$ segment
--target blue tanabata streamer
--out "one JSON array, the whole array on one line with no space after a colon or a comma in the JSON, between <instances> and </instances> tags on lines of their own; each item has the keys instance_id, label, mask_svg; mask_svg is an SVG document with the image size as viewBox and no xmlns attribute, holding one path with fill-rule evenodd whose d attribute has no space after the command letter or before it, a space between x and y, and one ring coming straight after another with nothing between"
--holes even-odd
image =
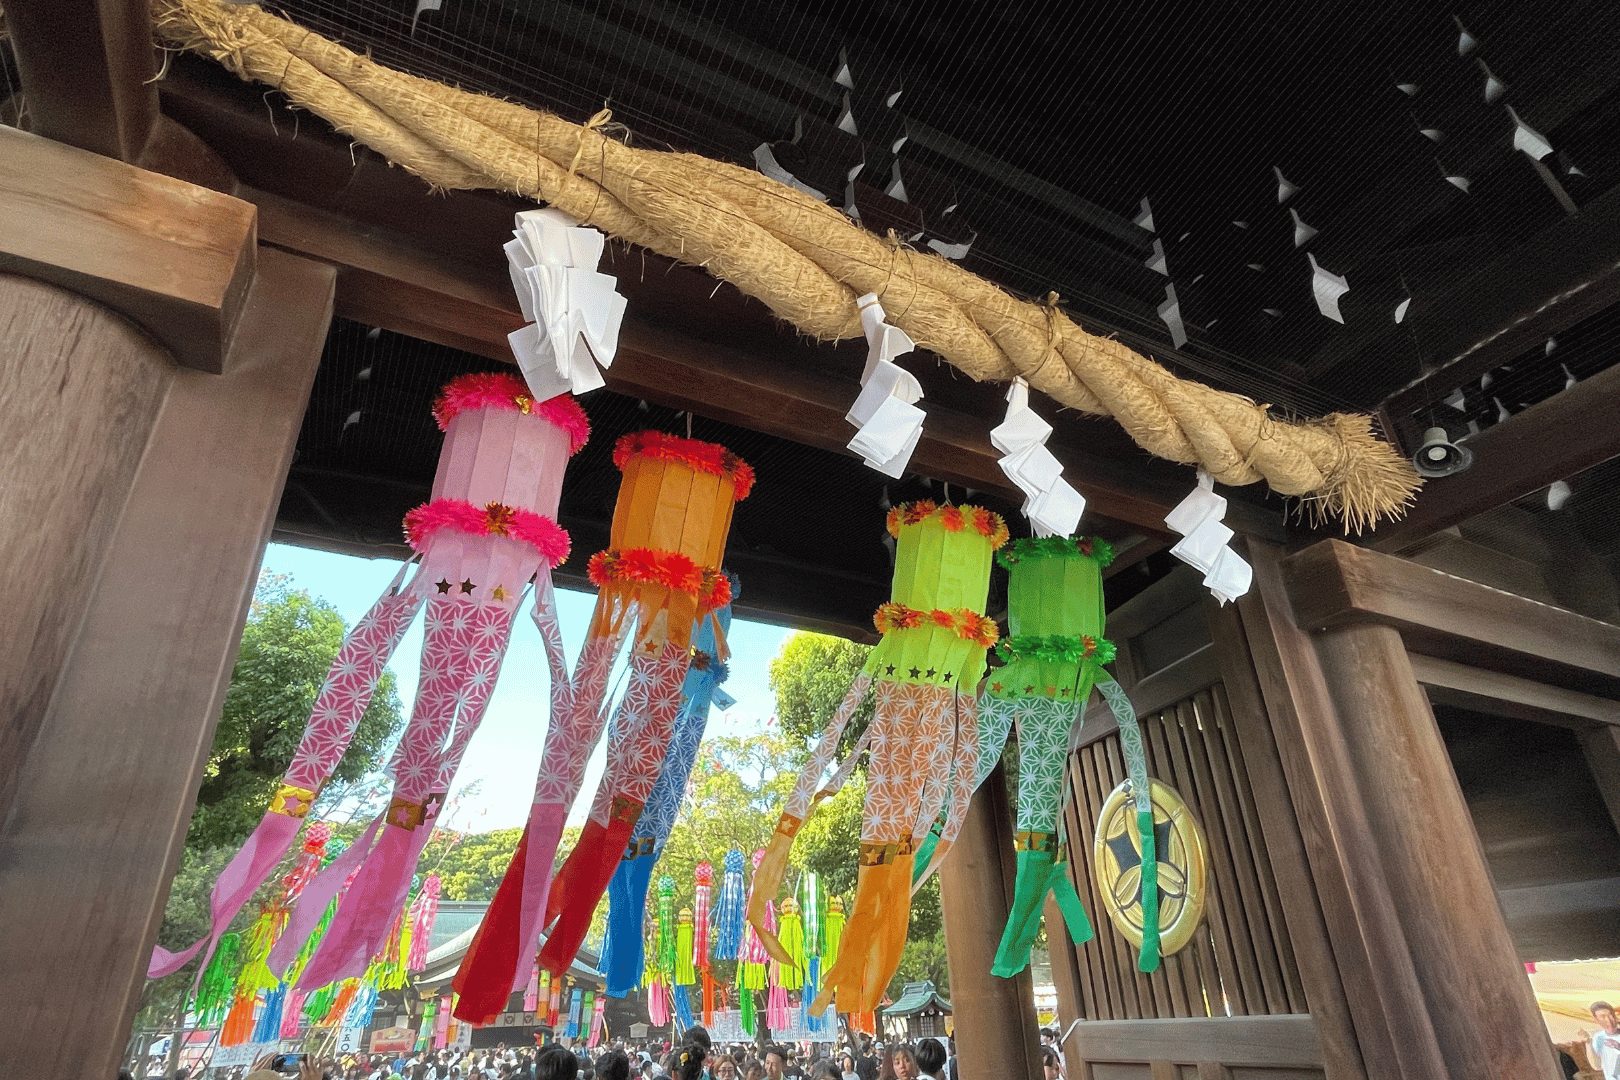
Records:
<instances>
[{"instance_id":1,"label":"blue tanabata streamer","mask_svg":"<svg viewBox=\"0 0 1620 1080\"><path fill-rule=\"evenodd\" d=\"M263 1007L258 1017L250 1040L257 1043L271 1042L280 1038L280 1030L284 1008L285 987L280 985L266 994Z\"/></svg>"},{"instance_id":2,"label":"blue tanabata streamer","mask_svg":"<svg viewBox=\"0 0 1620 1080\"><path fill-rule=\"evenodd\" d=\"M567 1021L564 1036L570 1038L577 1038L580 1034L580 1028L583 991L576 987L571 993Z\"/></svg>"},{"instance_id":3,"label":"blue tanabata streamer","mask_svg":"<svg viewBox=\"0 0 1620 1080\"><path fill-rule=\"evenodd\" d=\"M734 849L727 852L724 862L724 874L719 894L714 905L714 925L711 939L714 959L736 960L740 952L744 928L746 899L743 872L744 859L741 851Z\"/></svg>"}]
</instances>

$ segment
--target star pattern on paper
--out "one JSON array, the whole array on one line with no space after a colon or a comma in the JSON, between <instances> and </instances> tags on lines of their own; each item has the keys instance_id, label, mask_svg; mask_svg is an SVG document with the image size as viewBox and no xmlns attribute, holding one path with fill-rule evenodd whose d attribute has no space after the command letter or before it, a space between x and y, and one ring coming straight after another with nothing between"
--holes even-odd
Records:
<instances>
[{"instance_id":1,"label":"star pattern on paper","mask_svg":"<svg viewBox=\"0 0 1620 1080\"><path fill-rule=\"evenodd\" d=\"M474 591L475 587L474 583L469 578L463 580L459 585L460 592L463 594L470 594Z\"/></svg>"},{"instance_id":2,"label":"star pattern on paper","mask_svg":"<svg viewBox=\"0 0 1620 1080\"><path fill-rule=\"evenodd\" d=\"M863 673L855 679L802 769L794 788L784 806L783 813L802 820L808 816L812 798L823 774L830 764L849 721L864 699L872 683L872 677ZM874 697L878 700L892 695L893 683L879 679ZM851 766L859 751L852 751L848 762Z\"/></svg>"},{"instance_id":3,"label":"star pattern on paper","mask_svg":"<svg viewBox=\"0 0 1620 1080\"><path fill-rule=\"evenodd\" d=\"M422 604L420 595L410 591L381 598L344 640L316 700L298 748L284 778L291 785L316 791L330 777L349 745L359 721L369 704L383 668Z\"/></svg>"},{"instance_id":4,"label":"star pattern on paper","mask_svg":"<svg viewBox=\"0 0 1620 1080\"><path fill-rule=\"evenodd\" d=\"M554 710L545 741L542 765L537 778L534 802L552 805L571 806L580 789L588 760L601 735L604 722L602 706L610 673L623 639L621 632L588 638L583 647L571 681L565 709Z\"/></svg>"},{"instance_id":5,"label":"star pattern on paper","mask_svg":"<svg viewBox=\"0 0 1620 1080\"><path fill-rule=\"evenodd\" d=\"M1017 830L1055 833L1064 801L1064 776L1068 753L1068 738L1077 712L1075 702L1038 697L1019 700L1014 713L1019 743L1019 780L1017 814Z\"/></svg>"},{"instance_id":6,"label":"star pattern on paper","mask_svg":"<svg viewBox=\"0 0 1620 1080\"><path fill-rule=\"evenodd\" d=\"M441 578L436 584L437 592L441 595L449 594L452 584L447 578Z\"/></svg>"}]
</instances>

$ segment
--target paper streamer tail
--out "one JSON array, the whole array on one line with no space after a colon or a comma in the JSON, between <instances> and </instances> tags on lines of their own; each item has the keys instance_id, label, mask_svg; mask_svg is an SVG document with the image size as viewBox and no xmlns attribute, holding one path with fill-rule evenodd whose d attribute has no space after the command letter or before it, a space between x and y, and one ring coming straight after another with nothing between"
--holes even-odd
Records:
<instances>
[{"instance_id":1,"label":"paper streamer tail","mask_svg":"<svg viewBox=\"0 0 1620 1080\"><path fill-rule=\"evenodd\" d=\"M328 906L341 892L351 876L365 860L381 825L381 818L375 818L354 842L318 873L304 888L291 912L287 926L271 950L269 960L272 970L283 973L294 964L303 948L326 919ZM307 986L318 986L322 984L301 984Z\"/></svg>"},{"instance_id":2,"label":"paper streamer tail","mask_svg":"<svg viewBox=\"0 0 1620 1080\"><path fill-rule=\"evenodd\" d=\"M672 999L675 1016L683 1030L694 1026L695 1022L688 986L678 985L672 989Z\"/></svg>"},{"instance_id":3,"label":"paper streamer tail","mask_svg":"<svg viewBox=\"0 0 1620 1080\"><path fill-rule=\"evenodd\" d=\"M1052 875L1052 891L1073 944L1079 945L1091 940L1095 933L1082 901L1068 873L1066 861L1054 864Z\"/></svg>"},{"instance_id":4,"label":"paper streamer tail","mask_svg":"<svg viewBox=\"0 0 1620 1080\"><path fill-rule=\"evenodd\" d=\"M486 1023L504 1010L511 991L520 980L527 980L551 883L551 870L567 809L553 804L539 803L532 805L529 820L514 857L499 886L479 930L452 983L459 996L453 1012L457 1018L473 1023Z\"/></svg>"},{"instance_id":5,"label":"paper streamer tail","mask_svg":"<svg viewBox=\"0 0 1620 1080\"><path fill-rule=\"evenodd\" d=\"M210 901L210 930L206 935L186 948L173 952L158 946L154 950L146 976L150 979L160 978L174 973L192 959L200 955L199 976L232 920L254 893L271 875L290 846L302 823L301 819L278 813L266 813L245 843L237 852L214 885Z\"/></svg>"},{"instance_id":6,"label":"paper streamer tail","mask_svg":"<svg viewBox=\"0 0 1620 1080\"><path fill-rule=\"evenodd\" d=\"M1138 969L1148 974L1158 969L1160 960L1159 893L1157 882L1157 858L1153 810L1138 810L1137 819L1142 851L1141 878L1143 925L1143 941L1138 960Z\"/></svg>"},{"instance_id":7,"label":"paper streamer tail","mask_svg":"<svg viewBox=\"0 0 1620 1080\"><path fill-rule=\"evenodd\" d=\"M940 842L940 827L937 822L917 845L913 866L913 893L926 881L936 848Z\"/></svg>"},{"instance_id":8,"label":"paper streamer tail","mask_svg":"<svg viewBox=\"0 0 1620 1080\"><path fill-rule=\"evenodd\" d=\"M780 822L764 852L764 856L754 870L747 911L747 918L763 948L770 957L785 965L794 966L794 960L777 935L775 927L771 926L767 909L778 893L785 873L794 838L794 833Z\"/></svg>"},{"instance_id":9,"label":"paper streamer tail","mask_svg":"<svg viewBox=\"0 0 1620 1080\"><path fill-rule=\"evenodd\" d=\"M370 959L388 938L395 919L399 917L418 857L432 830L424 823L413 829L390 825L383 827L376 843L344 895L323 941L299 977L298 986L313 987L365 973Z\"/></svg>"},{"instance_id":10,"label":"paper streamer tail","mask_svg":"<svg viewBox=\"0 0 1620 1080\"><path fill-rule=\"evenodd\" d=\"M1054 893L1072 938L1076 944L1089 940L1093 932L1083 906L1067 875L1067 863L1054 861L1052 852L1026 850L1017 853L1017 872L1014 897L1008 921L992 965L992 973L1005 979L1016 975L1028 966L1031 949L1039 933L1047 895Z\"/></svg>"},{"instance_id":11,"label":"paper streamer tail","mask_svg":"<svg viewBox=\"0 0 1620 1080\"><path fill-rule=\"evenodd\" d=\"M859 868L854 908L843 931L838 958L826 974L825 981L811 1008L818 1013L836 998L843 1012L871 1012L876 1008L900 961L909 921L912 857L910 853L897 856L893 861Z\"/></svg>"},{"instance_id":12,"label":"paper streamer tail","mask_svg":"<svg viewBox=\"0 0 1620 1080\"><path fill-rule=\"evenodd\" d=\"M650 855L626 859L620 862L608 886L609 908L606 936L608 947L604 954L604 970L607 996L623 998L638 985L645 963L643 929L646 901L654 860ZM690 1021L683 1019L683 1023L690 1027Z\"/></svg>"},{"instance_id":13,"label":"paper streamer tail","mask_svg":"<svg viewBox=\"0 0 1620 1080\"><path fill-rule=\"evenodd\" d=\"M590 821L569 859L570 864L579 859L576 872L565 885L562 871L552 886L550 906L561 910L540 953L541 966L557 975L566 972L582 944L597 906L628 843L635 824L635 814L616 815L592 837Z\"/></svg>"}]
</instances>

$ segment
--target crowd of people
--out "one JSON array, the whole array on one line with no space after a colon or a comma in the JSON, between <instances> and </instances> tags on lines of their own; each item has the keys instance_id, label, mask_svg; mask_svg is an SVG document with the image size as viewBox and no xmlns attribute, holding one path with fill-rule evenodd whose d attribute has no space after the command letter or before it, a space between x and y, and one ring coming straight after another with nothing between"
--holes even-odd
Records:
<instances>
[{"instance_id":1,"label":"crowd of people","mask_svg":"<svg viewBox=\"0 0 1620 1080\"><path fill-rule=\"evenodd\" d=\"M324 1060L298 1056L268 1057L249 1068L222 1073L219 1080L278 1080L295 1075L301 1080L959 1080L953 1039L924 1038L914 1042L881 1043L861 1032L845 1038L835 1045L715 1044L703 1026L689 1028L678 1043L616 1041L599 1052L559 1042L540 1047L498 1047L491 1049L447 1049L394 1055L360 1054ZM1046 1080L1058 1080L1062 1075L1061 1057L1054 1050L1055 1032L1042 1032Z\"/></svg>"}]
</instances>

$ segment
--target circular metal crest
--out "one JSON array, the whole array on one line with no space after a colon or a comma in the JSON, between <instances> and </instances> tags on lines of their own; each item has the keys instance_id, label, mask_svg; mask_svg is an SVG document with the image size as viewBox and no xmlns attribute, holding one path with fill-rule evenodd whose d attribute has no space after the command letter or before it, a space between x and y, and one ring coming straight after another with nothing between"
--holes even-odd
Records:
<instances>
[{"instance_id":1,"label":"circular metal crest","mask_svg":"<svg viewBox=\"0 0 1620 1080\"><path fill-rule=\"evenodd\" d=\"M1156 779L1150 781L1150 796L1154 814L1161 955L1170 955L1187 945L1203 915L1206 899L1208 855L1204 832L1183 798L1172 788ZM1110 792L1100 812L1094 843L1094 871L1098 888L1113 925L1137 948L1143 941L1141 836L1136 826L1136 810L1129 779Z\"/></svg>"}]
</instances>

